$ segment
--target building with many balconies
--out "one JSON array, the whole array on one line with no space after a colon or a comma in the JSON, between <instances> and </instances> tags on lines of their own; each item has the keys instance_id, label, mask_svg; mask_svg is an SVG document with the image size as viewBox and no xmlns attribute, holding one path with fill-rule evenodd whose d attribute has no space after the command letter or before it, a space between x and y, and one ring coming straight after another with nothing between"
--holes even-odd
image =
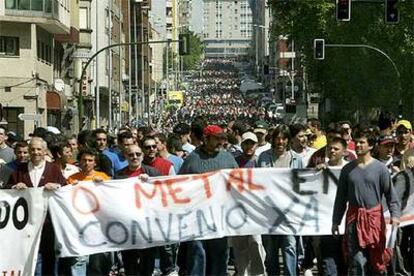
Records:
<instances>
[{"instance_id":1,"label":"building with many balconies","mask_svg":"<svg viewBox=\"0 0 414 276\"><path fill-rule=\"evenodd\" d=\"M72 14L72 10L77 7L76 1L53 0L36 0L28 1L6 0L0 2L0 69L0 102L3 108L1 122L7 125L8 129L26 137L32 132L35 126L43 126L52 125L60 127L68 109L66 95L66 88L70 88L70 75L73 68L68 56L68 44L76 44L78 37L78 27L76 23L76 13ZM18 118L23 118L21 114L28 114L24 121Z\"/></svg>"}]
</instances>

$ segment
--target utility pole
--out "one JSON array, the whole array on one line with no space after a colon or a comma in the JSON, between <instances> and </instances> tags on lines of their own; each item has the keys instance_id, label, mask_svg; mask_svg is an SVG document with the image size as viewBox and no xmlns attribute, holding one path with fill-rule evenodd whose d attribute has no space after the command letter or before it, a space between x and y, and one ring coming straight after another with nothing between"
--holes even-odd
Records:
<instances>
[{"instance_id":1,"label":"utility pole","mask_svg":"<svg viewBox=\"0 0 414 276\"><path fill-rule=\"evenodd\" d=\"M148 66L147 64L148 85L148 93L147 91L148 97L147 103L148 117L148 126L151 126L150 105L150 98L152 90L151 80L151 76L150 63L149 56L150 48L148 43L146 49L147 62ZM146 41L149 41L149 33L151 32L149 18L149 14L147 10L147 36Z\"/></svg>"},{"instance_id":2,"label":"utility pole","mask_svg":"<svg viewBox=\"0 0 414 276\"><path fill-rule=\"evenodd\" d=\"M139 45L135 44L134 49L134 69L135 67L134 74L135 93L136 95L135 99L135 103L136 115L135 113L136 118L138 118L139 110L139 101L138 82L138 46ZM134 42L137 43L137 18L136 9L136 5L134 2L133 6L134 8L133 12L134 22Z\"/></svg>"},{"instance_id":3,"label":"utility pole","mask_svg":"<svg viewBox=\"0 0 414 276\"><path fill-rule=\"evenodd\" d=\"M143 45L144 40L144 36L143 17L143 10L141 6L140 15L141 13L141 18L140 22L141 26L141 45L141 96L142 94L141 101L141 108L143 116L144 118L145 112L145 73L144 54L144 43Z\"/></svg>"},{"instance_id":4,"label":"utility pole","mask_svg":"<svg viewBox=\"0 0 414 276\"><path fill-rule=\"evenodd\" d=\"M258 26L260 25L255 25L256 27L255 39L256 41L255 45L256 45L255 49L256 55L256 77L260 76L259 75L259 63L258 58L259 60L258 45L258 34L259 28Z\"/></svg>"},{"instance_id":5,"label":"utility pole","mask_svg":"<svg viewBox=\"0 0 414 276\"><path fill-rule=\"evenodd\" d=\"M100 96L99 75L99 60L97 57L95 70L96 76L96 83L95 87L96 91L95 90L96 112L96 128L99 128L100 124ZM99 9L98 0L95 0L96 4L95 17L96 15L96 48L96 52L98 52L99 46Z\"/></svg>"},{"instance_id":6,"label":"utility pole","mask_svg":"<svg viewBox=\"0 0 414 276\"><path fill-rule=\"evenodd\" d=\"M169 85L169 52L170 42L167 42L166 57L167 55L166 62L166 69L167 83L166 87L167 95L168 97Z\"/></svg>"},{"instance_id":7,"label":"utility pole","mask_svg":"<svg viewBox=\"0 0 414 276\"><path fill-rule=\"evenodd\" d=\"M294 85L295 79L295 71L294 73L295 67L295 54L294 56L293 54L292 59L291 82L292 87L291 88L291 99L294 100L295 98L295 83ZM292 38L292 53L296 52L295 51L294 45L294 41Z\"/></svg>"},{"instance_id":8,"label":"utility pole","mask_svg":"<svg viewBox=\"0 0 414 276\"><path fill-rule=\"evenodd\" d=\"M118 79L119 85L119 118L118 123L119 129L118 127L119 130L122 125L122 109L123 99L122 94L123 90L122 75L122 53L123 51L122 46L119 46L119 60L118 64L119 68L119 81ZM122 17L122 1L119 2L118 13L118 20L119 28L118 26L119 31L118 40L120 45L122 42L122 34L121 36L122 30L122 25L121 21Z\"/></svg>"},{"instance_id":9,"label":"utility pole","mask_svg":"<svg viewBox=\"0 0 414 276\"><path fill-rule=\"evenodd\" d=\"M131 45L128 45L128 93L128 123L131 123L132 119L132 94L131 77L132 71L131 69L132 55L131 51L132 49ZM128 42L131 42L131 29L130 31L131 25L131 16L130 1L128 0Z\"/></svg>"},{"instance_id":10,"label":"utility pole","mask_svg":"<svg viewBox=\"0 0 414 276\"><path fill-rule=\"evenodd\" d=\"M108 115L109 119L108 120L108 124L109 130L112 130L113 126L113 122L112 121L113 117L112 112L112 65L112 50L108 48L108 56L109 54L108 63L108 90L109 113ZM112 0L110 0L109 3L109 31L108 35L109 39L108 38L109 42L108 44L112 44Z\"/></svg>"}]
</instances>

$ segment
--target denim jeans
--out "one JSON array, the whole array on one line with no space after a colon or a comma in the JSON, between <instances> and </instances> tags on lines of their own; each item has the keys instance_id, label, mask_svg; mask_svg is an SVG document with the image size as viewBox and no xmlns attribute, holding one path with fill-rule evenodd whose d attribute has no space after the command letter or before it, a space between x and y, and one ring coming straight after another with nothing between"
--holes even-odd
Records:
<instances>
[{"instance_id":1,"label":"denim jeans","mask_svg":"<svg viewBox=\"0 0 414 276\"><path fill-rule=\"evenodd\" d=\"M255 235L253 236L241 236L231 237L230 239L233 250L234 256L234 262L237 275L265 275L265 268L264 264L265 256L265 251L262 243L262 239L260 235Z\"/></svg>"},{"instance_id":2,"label":"denim jeans","mask_svg":"<svg viewBox=\"0 0 414 276\"><path fill-rule=\"evenodd\" d=\"M36 264L35 271L34 275L36 276L51 275L56 276L58 275L57 270L57 264L55 258L41 252L39 252Z\"/></svg>"},{"instance_id":3,"label":"denim jeans","mask_svg":"<svg viewBox=\"0 0 414 276\"><path fill-rule=\"evenodd\" d=\"M55 245L54 241L55 239L53 227L50 221L49 215L47 215L46 220L43 226L41 235L37 262L36 264L35 275L57 275L57 259L55 253Z\"/></svg>"},{"instance_id":4,"label":"denim jeans","mask_svg":"<svg viewBox=\"0 0 414 276\"><path fill-rule=\"evenodd\" d=\"M219 238L221 239L216 239L201 241L193 241L185 242L184 245L186 248L186 258L185 270L189 275L196 276L212 275L217 276L227 276L227 264L229 256L229 251L227 238Z\"/></svg>"},{"instance_id":5,"label":"denim jeans","mask_svg":"<svg viewBox=\"0 0 414 276\"><path fill-rule=\"evenodd\" d=\"M291 235L263 235L262 240L266 253L265 263L266 271L269 276L276 275L280 275L279 266L279 248L281 248L284 265L284 275L297 275L297 265L296 244L296 240L295 236Z\"/></svg>"},{"instance_id":6,"label":"denim jeans","mask_svg":"<svg viewBox=\"0 0 414 276\"><path fill-rule=\"evenodd\" d=\"M63 258L59 258L59 275L67 276L86 276L87 274L87 268L89 261L89 257L88 255L86 256L71 257Z\"/></svg>"},{"instance_id":7,"label":"denim jeans","mask_svg":"<svg viewBox=\"0 0 414 276\"><path fill-rule=\"evenodd\" d=\"M356 226L356 221L347 226L348 254L348 275L356 275L360 276L371 275L369 271L368 257L366 251L362 249L359 245Z\"/></svg>"},{"instance_id":8,"label":"denim jeans","mask_svg":"<svg viewBox=\"0 0 414 276\"><path fill-rule=\"evenodd\" d=\"M346 266L344 262L342 247L342 236L338 237L328 236L319 236L320 241L319 245L321 262L321 269L322 275L336 276L339 275L346 275Z\"/></svg>"}]
</instances>

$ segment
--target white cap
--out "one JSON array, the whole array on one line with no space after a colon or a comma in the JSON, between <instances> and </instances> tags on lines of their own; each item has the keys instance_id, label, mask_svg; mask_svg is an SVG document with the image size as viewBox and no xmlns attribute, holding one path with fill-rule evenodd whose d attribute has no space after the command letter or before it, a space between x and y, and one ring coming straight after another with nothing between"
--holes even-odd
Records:
<instances>
[{"instance_id":1,"label":"white cap","mask_svg":"<svg viewBox=\"0 0 414 276\"><path fill-rule=\"evenodd\" d=\"M58 128L51 126L47 126L46 130L47 128L47 132L48 131L54 134L61 134L61 132Z\"/></svg>"},{"instance_id":2,"label":"white cap","mask_svg":"<svg viewBox=\"0 0 414 276\"><path fill-rule=\"evenodd\" d=\"M250 140L256 143L258 143L258 140L256 135L252 132L247 132L242 135L242 143L248 140Z\"/></svg>"}]
</instances>

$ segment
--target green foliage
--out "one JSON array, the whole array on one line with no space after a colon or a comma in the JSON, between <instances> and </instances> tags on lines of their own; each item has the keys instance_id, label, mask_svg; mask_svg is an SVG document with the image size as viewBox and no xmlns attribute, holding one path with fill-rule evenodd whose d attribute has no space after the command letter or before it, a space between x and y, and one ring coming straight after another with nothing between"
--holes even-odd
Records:
<instances>
[{"instance_id":1,"label":"green foliage","mask_svg":"<svg viewBox=\"0 0 414 276\"><path fill-rule=\"evenodd\" d=\"M204 50L203 43L199 37L192 32L188 30L186 30L182 32L185 33L189 33L190 35L190 55L183 56L183 69L186 71L191 70L195 70L200 62L202 58L203 52Z\"/></svg>"},{"instance_id":2,"label":"green foliage","mask_svg":"<svg viewBox=\"0 0 414 276\"><path fill-rule=\"evenodd\" d=\"M274 0L269 2L273 11L273 17L276 22L272 28L272 37L288 34L295 42L296 49L301 51L303 58L301 62L306 68L309 85L316 92L322 93L323 97L330 98L333 104L334 110L330 115L330 119L350 118L357 111L365 113L370 109L380 108L397 112L400 82L405 115L409 115L414 119L414 1L401 0L399 5L400 15L400 23L393 25L387 25L384 21L384 2L352 2L351 22L337 22L335 16L335 1L329 0L320 0L286 1ZM390 62L383 55L368 49L327 47L324 61L313 60L313 42L314 38L324 38L327 44L367 44L378 48L387 53L396 64L401 74L400 80Z\"/></svg>"}]
</instances>

